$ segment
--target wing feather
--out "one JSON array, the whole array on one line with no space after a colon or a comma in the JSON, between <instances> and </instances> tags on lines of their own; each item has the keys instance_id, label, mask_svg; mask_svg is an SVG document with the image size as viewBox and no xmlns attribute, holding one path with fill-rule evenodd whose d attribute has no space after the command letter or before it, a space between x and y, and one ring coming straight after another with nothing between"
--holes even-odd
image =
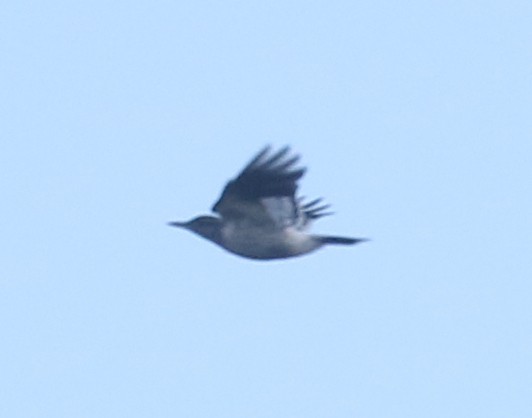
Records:
<instances>
[{"instance_id":1,"label":"wing feather","mask_svg":"<svg viewBox=\"0 0 532 418\"><path fill-rule=\"evenodd\" d=\"M230 219L241 218L250 219L257 222L278 224L280 218L285 225L291 218L293 223L298 210L295 195L299 180L304 174L306 169L297 167L300 157L296 155L290 155L290 148L286 146L275 152L271 153L271 149L268 145L256 155L244 168L236 178L228 182L223 191L221 196L212 209L223 217ZM275 198L283 198L277 203L273 203Z\"/></svg>"},{"instance_id":2,"label":"wing feather","mask_svg":"<svg viewBox=\"0 0 532 418\"><path fill-rule=\"evenodd\" d=\"M322 203L321 197L305 203L303 198L295 198L299 180L304 174L306 169L297 166L301 156L291 154L288 145L273 153L271 147L267 146L258 153L244 168L237 177L227 183L220 197L211 210L220 214L223 218L244 223L265 225L275 228L284 228L288 226L293 226L299 229L307 228L311 222L323 216L332 215L327 210L331 206Z\"/></svg>"}]
</instances>

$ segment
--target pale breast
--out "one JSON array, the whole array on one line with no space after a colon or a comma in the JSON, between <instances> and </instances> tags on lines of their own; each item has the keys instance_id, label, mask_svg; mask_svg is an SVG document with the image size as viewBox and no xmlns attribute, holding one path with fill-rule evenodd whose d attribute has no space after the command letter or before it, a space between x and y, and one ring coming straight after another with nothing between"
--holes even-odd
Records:
<instances>
[{"instance_id":1,"label":"pale breast","mask_svg":"<svg viewBox=\"0 0 532 418\"><path fill-rule=\"evenodd\" d=\"M307 253L316 249L322 245L310 236L303 233L293 228L287 228L280 230L275 230L253 227L239 228L234 224L227 224L222 230L223 243L226 249L242 256L257 259L271 259L291 257Z\"/></svg>"}]
</instances>

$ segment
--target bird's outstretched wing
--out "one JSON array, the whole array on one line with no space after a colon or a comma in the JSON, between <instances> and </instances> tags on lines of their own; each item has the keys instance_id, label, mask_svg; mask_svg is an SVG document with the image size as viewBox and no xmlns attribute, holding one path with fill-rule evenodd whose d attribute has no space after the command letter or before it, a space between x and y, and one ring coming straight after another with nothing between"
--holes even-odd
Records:
<instances>
[{"instance_id":1,"label":"bird's outstretched wing","mask_svg":"<svg viewBox=\"0 0 532 418\"><path fill-rule=\"evenodd\" d=\"M241 172L237 177L227 183L220 198L211 209L226 219L239 220L263 225L268 224L281 227L293 224L300 215L300 208L295 196L298 180L305 174L305 168L297 167L300 156L291 154L288 146L283 148L276 152L272 152L269 145L256 155Z\"/></svg>"}]
</instances>

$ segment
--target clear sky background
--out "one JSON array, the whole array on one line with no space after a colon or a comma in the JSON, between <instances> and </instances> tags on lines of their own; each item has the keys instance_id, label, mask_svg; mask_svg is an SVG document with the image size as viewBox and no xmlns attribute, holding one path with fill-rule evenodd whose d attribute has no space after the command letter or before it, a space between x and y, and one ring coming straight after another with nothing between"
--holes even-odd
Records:
<instances>
[{"instance_id":1,"label":"clear sky background","mask_svg":"<svg viewBox=\"0 0 532 418\"><path fill-rule=\"evenodd\" d=\"M16 0L1 5L0 150L0 416L12 418L145 417L361 418L493 417L532 417L532 1L517 1L103 1L81 2ZM289 145L302 154L309 171L300 190L307 197L325 196L337 213L314 226L318 232L373 238L370 243L348 248L328 248L309 256L286 261L256 262L238 258L189 233L166 227L166 221L187 219L208 211L223 186L264 144Z\"/></svg>"}]
</instances>

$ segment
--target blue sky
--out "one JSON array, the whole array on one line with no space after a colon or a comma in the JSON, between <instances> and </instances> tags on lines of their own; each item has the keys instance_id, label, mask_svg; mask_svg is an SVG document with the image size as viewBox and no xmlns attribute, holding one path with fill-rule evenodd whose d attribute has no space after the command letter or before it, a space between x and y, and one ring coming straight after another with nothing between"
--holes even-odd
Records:
<instances>
[{"instance_id":1,"label":"blue sky","mask_svg":"<svg viewBox=\"0 0 532 418\"><path fill-rule=\"evenodd\" d=\"M532 417L532 267L531 263L532 93L532 4L528 1L269 1L34 2L22 0L4 3L0 17L1 78L0 226L2 262L0 266L0 415L7 417L277 417L454 417ZM165 223L207 213L225 183L265 144L290 144L310 167L300 192L308 197L325 196L337 213L314 226L317 232L370 237L372 242L352 248L329 248L307 257L279 262L259 263L238 258L193 235L167 227Z\"/></svg>"}]
</instances>

